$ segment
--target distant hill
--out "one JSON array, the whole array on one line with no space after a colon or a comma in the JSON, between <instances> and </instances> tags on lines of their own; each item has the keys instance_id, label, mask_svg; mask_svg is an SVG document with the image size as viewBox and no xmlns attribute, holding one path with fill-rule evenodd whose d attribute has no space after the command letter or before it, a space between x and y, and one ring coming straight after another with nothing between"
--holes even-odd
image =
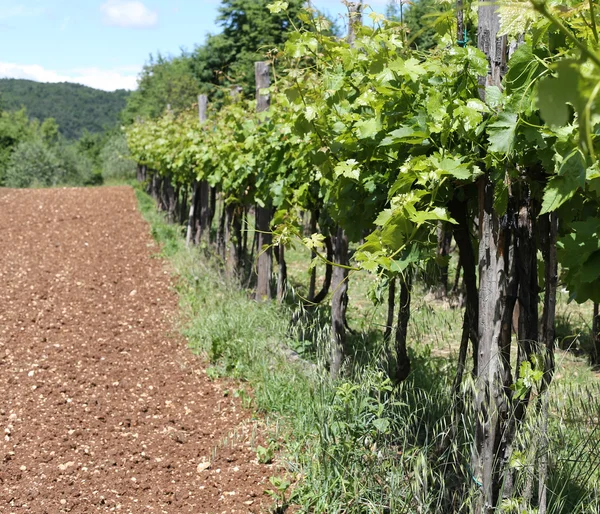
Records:
<instances>
[{"instance_id":1,"label":"distant hill","mask_svg":"<svg viewBox=\"0 0 600 514\"><path fill-rule=\"evenodd\" d=\"M17 110L24 106L31 118L36 118L41 121L50 117L55 118L60 128L61 133L68 139L78 139L86 128L91 133L101 132L106 128L112 128L118 124L120 112L125 106L129 91L119 90L111 93L72 83L41 83L29 80L15 79L0 79L0 107L4 110Z\"/></svg>"}]
</instances>

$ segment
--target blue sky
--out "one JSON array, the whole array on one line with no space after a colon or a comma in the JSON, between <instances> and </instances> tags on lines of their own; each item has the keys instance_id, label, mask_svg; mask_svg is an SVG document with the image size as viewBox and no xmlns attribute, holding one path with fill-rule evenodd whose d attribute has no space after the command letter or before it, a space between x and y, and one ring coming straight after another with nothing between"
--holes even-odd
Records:
<instances>
[{"instance_id":1,"label":"blue sky","mask_svg":"<svg viewBox=\"0 0 600 514\"><path fill-rule=\"evenodd\" d=\"M106 90L135 89L137 75L151 53L179 54L182 48L189 50L202 43L208 33L215 33L220 30L214 22L220 0L0 0L0 77L24 78L46 82L71 81ZM347 11L340 0L313 0L314 6L336 17ZM372 0L368 2L375 11L383 11L388 0Z\"/></svg>"}]
</instances>

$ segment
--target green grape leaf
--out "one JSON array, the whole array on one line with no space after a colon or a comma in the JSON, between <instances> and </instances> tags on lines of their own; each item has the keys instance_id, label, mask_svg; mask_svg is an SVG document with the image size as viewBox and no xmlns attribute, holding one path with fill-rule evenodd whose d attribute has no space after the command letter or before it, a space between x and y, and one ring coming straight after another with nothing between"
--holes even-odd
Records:
<instances>
[{"instance_id":1,"label":"green grape leaf","mask_svg":"<svg viewBox=\"0 0 600 514\"><path fill-rule=\"evenodd\" d=\"M308 122L313 121L317 116L317 110L312 106L307 106L305 110L305 117Z\"/></svg>"},{"instance_id":2,"label":"green grape leaf","mask_svg":"<svg viewBox=\"0 0 600 514\"><path fill-rule=\"evenodd\" d=\"M493 109L495 109L501 106L504 100L503 94L499 87L495 86L487 86L485 89L485 99L487 104Z\"/></svg>"},{"instance_id":3,"label":"green grape leaf","mask_svg":"<svg viewBox=\"0 0 600 514\"><path fill-rule=\"evenodd\" d=\"M471 179L473 175L471 167L468 165L463 163L461 158L452 156L439 159L438 157L434 155L429 160L441 171L450 175L460 180L467 180Z\"/></svg>"},{"instance_id":4,"label":"green grape leaf","mask_svg":"<svg viewBox=\"0 0 600 514\"><path fill-rule=\"evenodd\" d=\"M577 110L583 102L580 97L579 88L579 72L576 61L565 59L556 64L557 77L546 77L539 82L538 91L538 106L543 119L551 126L562 126L567 124L570 120L571 116L571 112L567 104L571 103Z\"/></svg>"},{"instance_id":5,"label":"green grape leaf","mask_svg":"<svg viewBox=\"0 0 600 514\"><path fill-rule=\"evenodd\" d=\"M567 201L572 198L578 189L584 187L586 175L586 166L585 159L580 150L578 149L566 157L562 162L558 171L558 176L553 177L548 183L544 192L541 214L545 214L553 211L557 209Z\"/></svg>"},{"instance_id":6,"label":"green grape leaf","mask_svg":"<svg viewBox=\"0 0 600 514\"><path fill-rule=\"evenodd\" d=\"M579 281L585 283L589 283L594 281L600 278L600 249L591 255L584 263L582 267L578 271L578 275Z\"/></svg>"},{"instance_id":7,"label":"green grape leaf","mask_svg":"<svg viewBox=\"0 0 600 514\"><path fill-rule=\"evenodd\" d=\"M586 176L586 160L580 149L577 148L562 161L557 175L569 178L576 186L582 188L585 186Z\"/></svg>"},{"instance_id":8,"label":"green grape leaf","mask_svg":"<svg viewBox=\"0 0 600 514\"><path fill-rule=\"evenodd\" d=\"M387 224L381 231L381 241L385 246L393 251L397 250L403 246L406 240L406 230L408 222L403 219L399 219Z\"/></svg>"},{"instance_id":9,"label":"green grape leaf","mask_svg":"<svg viewBox=\"0 0 600 514\"><path fill-rule=\"evenodd\" d=\"M451 220L444 208L437 207L432 210L428 211L424 211L420 210L415 212L410 218L410 220L419 225L424 223L428 221L451 221Z\"/></svg>"},{"instance_id":10,"label":"green grape leaf","mask_svg":"<svg viewBox=\"0 0 600 514\"><path fill-rule=\"evenodd\" d=\"M375 118L371 118L363 120L359 120L355 125L356 132L359 139L365 139L374 137L379 131L381 126L380 122L378 118L374 117Z\"/></svg>"},{"instance_id":11,"label":"green grape leaf","mask_svg":"<svg viewBox=\"0 0 600 514\"><path fill-rule=\"evenodd\" d=\"M506 0L499 4L498 11L500 19L500 29L498 33L498 37L506 35L511 35L516 36L525 33L529 25L541 17L534 8L532 3L528 0L506 1Z\"/></svg>"},{"instance_id":12,"label":"green grape leaf","mask_svg":"<svg viewBox=\"0 0 600 514\"><path fill-rule=\"evenodd\" d=\"M334 169L335 176L338 177L342 176L353 179L358 180L360 179L360 166L357 160L353 159L348 159L337 164Z\"/></svg>"},{"instance_id":13,"label":"green grape leaf","mask_svg":"<svg viewBox=\"0 0 600 514\"><path fill-rule=\"evenodd\" d=\"M400 257L392 261L390 268L390 272L391 271L398 273L403 273L411 264L415 264L420 262L423 258L419 249L418 245L414 244L405 249L400 253Z\"/></svg>"},{"instance_id":14,"label":"green grape leaf","mask_svg":"<svg viewBox=\"0 0 600 514\"><path fill-rule=\"evenodd\" d=\"M542 206L540 214L545 214L553 211L557 209L572 197L575 193L576 189L573 188L573 184L567 179L564 177L554 177L549 182L544 192Z\"/></svg>"},{"instance_id":15,"label":"green grape leaf","mask_svg":"<svg viewBox=\"0 0 600 514\"><path fill-rule=\"evenodd\" d=\"M324 242L325 238L324 234L316 233L310 236L303 239L303 244L310 250L319 250L324 247Z\"/></svg>"},{"instance_id":16,"label":"green grape leaf","mask_svg":"<svg viewBox=\"0 0 600 514\"><path fill-rule=\"evenodd\" d=\"M266 5L269 10L271 14L276 14L287 10L288 6L288 2L278 0Z\"/></svg>"},{"instance_id":17,"label":"green grape leaf","mask_svg":"<svg viewBox=\"0 0 600 514\"><path fill-rule=\"evenodd\" d=\"M517 114L508 112L501 112L498 116L497 120L487 126L489 145L489 150L492 152L511 154L516 139L517 119Z\"/></svg>"},{"instance_id":18,"label":"green grape leaf","mask_svg":"<svg viewBox=\"0 0 600 514\"><path fill-rule=\"evenodd\" d=\"M380 146L388 146L393 144L402 143L416 144L421 143L427 138L427 135L421 131L409 126L401 126L401 127L389 133L387 137L380 143Z\"/></svg>"}]
</instances>

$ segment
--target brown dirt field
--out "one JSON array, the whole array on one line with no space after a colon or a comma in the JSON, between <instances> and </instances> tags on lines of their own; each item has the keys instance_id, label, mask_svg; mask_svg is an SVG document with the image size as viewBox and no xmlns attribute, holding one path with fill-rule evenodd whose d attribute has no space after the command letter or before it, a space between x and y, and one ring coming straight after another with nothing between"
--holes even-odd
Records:
<instances>
[{"instance_id":1,"label":"brown dirt field","mask_svg":"<svg viewBox=\"0 0 600 514\"><path fill-rule=\"evenodd\" d=\"M164 262L152 256L159 251L137 209L134 193L129 187L86 189L0 190L0 430L0 512L57 513L61 512L200 513L261 512L272 503L263 493L274 470L255 461L256 425L234 397L224 395L226 385L209 381L199 360L190 353L174 326L178 306L170 272Z\"/></svg>"}]
</instances>

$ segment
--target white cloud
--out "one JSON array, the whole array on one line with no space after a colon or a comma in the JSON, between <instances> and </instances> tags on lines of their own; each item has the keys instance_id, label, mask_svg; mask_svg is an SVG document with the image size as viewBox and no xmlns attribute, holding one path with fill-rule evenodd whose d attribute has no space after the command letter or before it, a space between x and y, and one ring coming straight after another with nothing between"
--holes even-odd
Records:
<instances>
[{"instance_id":1,"label":"white cloud","mask_svg":"<svg viewBox=\"0 0 600 514\"><path fill-rule=\"evenodd\" d=\"M104 15L104 20L106 24L129 28L150 28L156 26L158 22L158 15L156 11L151 11L141 1L115 0L107 0L100 8Z\"/></svg>"},{"instance_id":2,"label":"white cloud","mask_svg":"<svg viewBox=\"0 0 600 514\"><path fill-rule=\"evenodd\" d=\"M83 84L88 86L107 91L113 91L117 89L124 89L133 90L137 88L137 78L140 70L138 67L134 73L126 72L122 69L106 70L95 68L86 68L84 69L74 70L77 74L72 81Z\"/></svg>"},{"instance_id":3,"label":"white cloud","mask_svg":"<svg viewBox=\"0 0 600 514\"><path fill-rule=\"evenodd\" d=\"M45 12L44 8L38 7L27 6L22 4L13 4L7 5L3 2L0 6L0 20L4 20L17 17L33 17L41 15Z\"/></svg>"},{"instance_id":4,"label":"white cloud","mask_svg":"<svg viewBox=\"0 0 600 514\"><path fill-rule=\"evenodd\" d=\"M23 65L11 63L0 62L0 78L16 78L32 80L39 82L72 82L107 91L113 91L117 89L125 89L132 90L137 88L137 76L139 68L130 67L107 70L96 68L86 68L76 69L60 73L56 71L46 69L38 65Z\"/></svg>"}]
</instances>

